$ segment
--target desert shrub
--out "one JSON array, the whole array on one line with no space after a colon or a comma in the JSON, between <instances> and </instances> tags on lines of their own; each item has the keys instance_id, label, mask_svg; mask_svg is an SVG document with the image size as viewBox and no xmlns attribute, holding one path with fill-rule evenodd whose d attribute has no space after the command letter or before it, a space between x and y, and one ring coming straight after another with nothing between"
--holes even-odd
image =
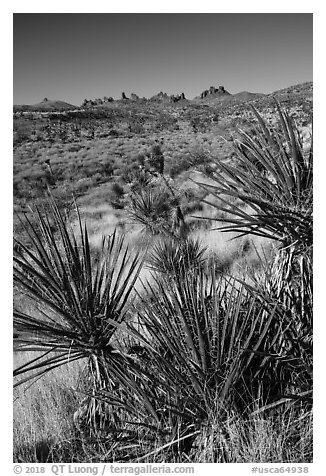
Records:
<instances>
[{"instance_id":1,"label":"desert shrub","mask_svg":"<svg viewBox=\"0 0 326 476\"><path fill-rule=\"evenodd\" d=\"M136 154L131 156L130 161L131 163L139 165L140 167L144 167L145 165L145 163L146 157L144 153L138 153Z\"/></svg>"},{"instance_id":2,"label":"desert shrub","mask_svg":"<svg viewBox=\"0 0 326 476\"><path fill-rule=\"evenodd\" d=\"M175 154L170 162L168 169L168 172L171 178L174 178L183 172L187 170L192 166L192 162L190 154L181 154L177 155Z\"/></svg>"},{"instance_id":3,"label":"desert shrub","mask_svg":"<svg viewBox=\"0 0 326 476\"><path fill-rule=\"evenodd\" d=\"M84 177L74 181L73 187L77 194L84 193L94 185L94 178L92 177Z\"/></svg>"},{"instance_id":4,"label":"desert shrub","mask_svg":"<svg viewBox=\"0 0 326 476\"><path fill-rule=\"evenodd\" d=\"M16 146L20 144L29 140L30 140L30 136L28 132L28 131L19 129L21 130L18 130L14 131L13 138L13 142L14 146Z\"/></svg>"},{"instance_id":5,"label":"desert shrub","mask_svg":"<svg viewBox=\"0 0 326 476\"><path fill-rule=\"evenodd\" d=\"M170 131L177 130L178 122L177 118L174 117L169 114L162 112L160 112L156 120L155 127L156 130L161 131L168 130Z\"/></svg>"},{"instance_id":6,"label":"desert shrub","mask_svg":"<svg viewBox=\"0 0 326 476\"><path fill-rule=\"evenodd\" d=\"M70 144L67 149L67 151L72 152L78 152L83 149L82 145L78 144Z\"/></svg>"},{"instance_id":7,"label":"desert shrub","mask_svg":"<svg viewBox=\"0 0 326 476\"><path fill-rule=\"evenodd\" d=\"M14 119L13 124L13 128L14 134L13 136L14 146L16 146L28 141L32 140L32 137L35 132L35 125L33 120L29 120L26 118L21 118L17 119Z\"/></svg>"},{"instance_id":8,"label":"desert shrub","mask_svg":"<svg viewBox=\"0 0 326 476\"><path fill-rule=\"evenodd\" d=\"M148 157L145 161L145 166L147 166L150 170L154 172L154 173L163 174L164 170L165 160L161 148L159 144L154 144L151 149L151 151Z\"/></svg>"},{"instance_id":9,"label":"desert shrub","mask_svg":"<svg viewBox=\"0 0 326 476\"><path fill-rule=\"evenodd\" d=\"M123 185L118 182L113 182L110 187L110 197L109 199L111 204L113 208L118 209L123 209L124 207L124 199L125 191Z\"/></svg>"},{"instance_id":10,"label":"desert shrub","mask_svg":"<svg viewBox=\"0 0 326 476\"><path fill-rule=\"evenodd\" d=\"M98 184L103 183L103 177L101 173L98 172L93 175L93 181Z\"/></svg>"},{"instance_id":11,"label":"desert shrub","mask_svg":"<svg viewBox=\"0 0 326 476\"><path fill-rule=\"evenodd\" d=\"M192 129L194 133L202 132L206 132L208 129L210 125L210 119L207 117L203 115L196 115L190 119L189 124Z\"/></svg>"},{"instance_id":12,"label":"desert shrub","mask_svg":"<svg viewBox=\"0 0 326 476\"><path fill-rule=\"evenodd\" d=\"M112 185L111 189L112 191L116 196L117 197L122 198L124 194L124 188L118 182L114 182Z\"/></svg>"},{"instance_id":13,"label":"desert shrub","mask_svg":"<svg viewBox=\"0 0 326 476\"><path fill-rule=\"evenodd\" d=\"M106 177L110 177L114 174L113 173L114 170L112 161L109 160L105 162L100 164L99 163L98 170L97 168L99 174L100 173L104 178Z\"/></svg>"},{"instance_id":14,"label":"desert shrub","mask_svg":"<svg viewBox=\"0 0 326 476\"><path fill-rule=\"evenodd\" d=\"M118 131L115 129L110 129L109 134L108 132L109 136L114 137L118 137L120 135L119 131Z\"/></svg>"}]
</instances>

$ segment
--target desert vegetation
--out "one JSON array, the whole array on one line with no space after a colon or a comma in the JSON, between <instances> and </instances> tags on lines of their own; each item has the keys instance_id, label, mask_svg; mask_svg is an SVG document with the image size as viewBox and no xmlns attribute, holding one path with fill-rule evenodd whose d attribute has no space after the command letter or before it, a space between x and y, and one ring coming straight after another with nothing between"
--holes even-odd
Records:
<instances>
[{"instance_id":1,"label":"desert vegetation","mask_svg":"<svg viewBox=\"0 0 326 476\"><path fill-rule=\"evenodd\" d=\"M289 95L303 90L296 88L281 95L284 101L256 99L250 106L227 101L219 108L199 103L185 104L185 97L166 105L160 96L151 102L125 99L119 106L112 100L102 102L98 110L88 103L85 111L69 111L65 127L53 118L38 117L31 131L26 118L17 117L14 159L15 228L14 251L14 385L14 460L18 462L207 462L277 462L312 463L312 191L313 150L311 137L306 132L310 112L299 107L304 101L291 102L301 111L300 120L287 110Z\"/></svg>"}]
</instances>

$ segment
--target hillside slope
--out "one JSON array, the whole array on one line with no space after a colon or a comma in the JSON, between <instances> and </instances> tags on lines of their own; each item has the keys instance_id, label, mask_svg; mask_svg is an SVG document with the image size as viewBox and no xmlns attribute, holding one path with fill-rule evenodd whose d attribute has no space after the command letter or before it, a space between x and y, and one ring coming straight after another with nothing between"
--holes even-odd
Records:
<instances>
[{"instance_id":1,"label":"hillside slope","mask_svg":"<svg viewBox=\"0 0 326 476\"><path fill-rule=\"evenodd\" d=\"M44 100L36 104L32 105L14 105L14 112L21 111L57 111L70 110L77 109L77 106L75 106L64 101L60 100L50 100L46 98L44 98Z\"/></svg>"}]
</instances>

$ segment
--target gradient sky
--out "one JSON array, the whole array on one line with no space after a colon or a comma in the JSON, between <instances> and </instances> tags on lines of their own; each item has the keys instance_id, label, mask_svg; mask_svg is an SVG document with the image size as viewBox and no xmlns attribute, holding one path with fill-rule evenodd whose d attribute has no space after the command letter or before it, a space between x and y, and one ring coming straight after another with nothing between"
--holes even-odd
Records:
<instances>
[{"instance_id":1,"label":"gradient sky","mask_svg":"<svg viewBox=\"0 0 326 476\"><path fill-rule=\"evenodd\" d=\"M34 104L46 97L50 99L60 99L79 106L85 98L92 99L109 95L119 100L122 91L129 95L133 92L141 96L149 97L161 91L171 94L184 93L190 100L212 85L216 86L223 85L231 93L245 91L268 93L295 84L313 80L313 14L302 13L232 14L213 13L201 14L128 14L98 13L46 14L14 13L13 58L14 104Z\"/></svg>"}]
</instances>

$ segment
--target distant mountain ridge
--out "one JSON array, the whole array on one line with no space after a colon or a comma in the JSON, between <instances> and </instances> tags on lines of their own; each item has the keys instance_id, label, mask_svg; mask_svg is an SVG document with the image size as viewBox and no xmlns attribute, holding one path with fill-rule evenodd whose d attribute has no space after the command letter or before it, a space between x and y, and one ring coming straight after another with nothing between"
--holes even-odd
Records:
<instances>
[{"instance_id":1,"label":"distant mountain ridge","mask_svg":"<svg viewBox=\"0 0 326 476\"><path fill-rule=\"evenodd\" d=\"M148 99L144 98L140 99L136 94L132 93L131 98L127 98L123 92L122 99L115 100L111 97L107 101L98 99L93 101L84 100L82 106L76 106L61 100L52 100L45 98L39 103L32 105L14 105L14 112L25 111L47 112L54 111L65 111L83 108L88 103L88 107L101 106L104 104L115 102L138 102L167 103L179 103L184 104L188 103L207 104L215 105L219 104L224 105L250 102L261 98L273 96L278 97L283 97L303 95L312 95L313 87L313 82L305 82L282 89L269 94L255 93L247 91L243 91L238 93L232 94L226 90L223 86L216 87L212 86L208 89L203 91L200 95L191 100L186 98L184 93L173 95L169 95L162 91Z\"/></svg>"}]
</instances>

